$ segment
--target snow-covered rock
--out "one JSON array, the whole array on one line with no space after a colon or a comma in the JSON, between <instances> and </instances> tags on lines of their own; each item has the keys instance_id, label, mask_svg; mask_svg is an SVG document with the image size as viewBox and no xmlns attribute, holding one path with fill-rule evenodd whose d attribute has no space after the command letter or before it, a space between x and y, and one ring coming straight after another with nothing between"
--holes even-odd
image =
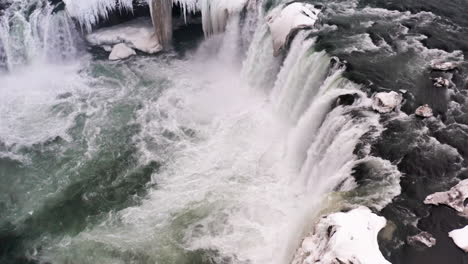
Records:
<instances>
[{"instance_id":1,"label":"snow-covered rock","mask_svg":"<svg viewBox=\"0 0 468 264\"><path fill-rule=\"evenodd\" d=\"M403 96L396 92L392 91L390 92L381 92L374 95L373 100L372 108L380 113L388 113L394 110L398 107L399 107L403 100Z\"/></svg>"},{"instance_id":2,"label":"snow-covered rock","mask_svg":"<svg viewBox=\"0 0 468 264\"><path fill-rule=\"evenodd\" d=\"M429 248L435 245L436 244L436 240L430 233L426 232L422 232L417 235L413 236L407 238L407 242L411 245L416 246L422 245Z\"/></svg>"},{"instance_id":3,"label":"snow-covered rock","mask_svg":"<svg viewBox=\"0 0 468 264\"><path fill-rule=\"evenodd\" d=\"M134 20L114 26L100 29L88 35L86 38L90 44L98 46L115 45L121 43L126 43L129 47L151 54L161 51L162 47L156 37L151 20L144 18L139 18Z\"/></svg>"},{"instance_id":4,"label":"snow-covered rock","mask_svg":"<svg viewBox=\"0 0 468 264\"><path fill-rule=\"evenodd\" d=\"M449 233L449 237L451 237L456 245L460 248L466 252L468 252L468 226L466 226L466 227L452 231Z\"/></svg>"},{"instance_id":5,"label":"snow-covered rock","mask_svg":"<svg viewBox=\"0 0 468 264\"><path fill-rule=\"evenodd\" d=\"M299 29L313 27L317 21L320 10L315 8L310 4L296 2L286 6L283 10L275 9L267 18L269 28L273 38L274 55L278 55L284 45L288 43L289 39L294 32Z\"/></svg>"},{"instance_id":6,"label":"snow-covered rock","mask_svg":"<svg viewBox=\"0 0 468 264\"><path fill-rule=\"evenodd\" d=\"M459 65L459 63L457 62L440 62L434 61L432 62L431 63L431 67L433 70L446 71L452 70L458 67Z\"/></svg>"},{"instance_id":7,"label":"snow-covered rock","mask_svg":"<svg viewBox=\"0 0 468 264\"><path fill-rule=\"evenodd\" d=\"M455 186L446 192L438 192L427 196L424 202L425 204L429 204L438 205L443 204L448 206L454 209L464 216L468 218L468 206L464 207L464 202L468 197L468 179L465 179Z\"/></svg>"},{"instance_id":8,"label":"snow-covered rock","mask_svg":"<svg viewBox=\"0 0 468 264\"><path fill-rule=\"evenodd\" d=\"M379 250L377 239L378 232L387 224L385 218L373 214L370 209L364 207L360 207L346 213L341 212L328 215L320 220L316 225L312 234L304 239L291 264L311 264L315 263L326 264L353 263L368 264L391 264L383 256Z\"/></svg>"},{"instance_id":9,"label":"snow-covered rock","mask_svg":"<svg viewBox=\"0 0 468 264\"><path fill-rule=\"evenodd\" d=\"M433 116L433 112L429 105L425 104L425 105L418 107L415 111L415 115L417 116L426 118L431 117Z\"/></svg>"},{"instance_id":10,"label":"snow-covered rock","mask_svg":"<svg viewBox=\"0 0 468 264\"><path fill-rule=\"evenodd\" d=\"M116 60L125 59L130 57L134 55L136 55L136 53L133 49L129 47L125 44L123 43L119 43L113 47L111 52L109 56L109 60Z\"/></svg>"}]
</instances>

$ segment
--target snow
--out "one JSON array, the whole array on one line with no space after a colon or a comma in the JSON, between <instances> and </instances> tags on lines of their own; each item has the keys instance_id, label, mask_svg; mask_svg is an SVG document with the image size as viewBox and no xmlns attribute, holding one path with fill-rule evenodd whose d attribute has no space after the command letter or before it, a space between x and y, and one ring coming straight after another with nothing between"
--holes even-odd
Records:
<instances>
[{"instance_id":1,"label":"snow","mask_svg":"<svg viewBox=\"0 0 468 264\"><path fill-rule=\"evenodd\" d=\"M447 71L455 69L459 66L459 63L457 62L440 62L434 61L432 62L431 63L431 68L435 70L443 71Z\"/></svg>"},{"instance_id":2,"label":"snow","mask_svg":"<svg viewBox=\"0 0 468 264\"><path fill-rule=\"evenodd\" d=\"M162 47L155 36L153 28L150 20L145 18L140 18L114 26L100 29L90 34L86 37L87 41L93 45L102 46L109 45L113 45L121 43L126 43L129 47L151 54L161 51Z\"/></svg>"},{"instance_id":3,"label":"snow","mask_svg":"<svg viewBox=\"0 0 468 264\"><path fill-rule=\"evenodd\" d=\"M109 60L116 60L125 59L130 57L134 55L136 55L136 53L133 49L129 47L125 44L124 43L120 43L116 45L115 45L112 50L109 56Z\"/></svg>"},{"instance_id":4,"label":"snow","mask_svg":"<svg viewBox=\"0 0 468 264\"><path fill-rule=\"evenodd\" d=\"M278 55L283 46L286 45L293 32L299 29L313 27L317 21L320 10L314 8L314 6L310 4L300 3L296 2L288 5L283 10L275 9L267 18L268 23L273 39L273 46L275 55Z\"/></svg>"},{"instance_id":5,"label":"snow","mask_svg":"<svg viewBox=\"0 0 468 264\"><path fill-rule=\"evenodd\" d=\"M464 202L468 197L468 179L465 179L455 186L446 192L438 192L427 196L424 202L425 204L429 204L438 205L443 204L448 206L454 209L463 215L468 217L468 206L464 206Z\"/></svg>"},{"instance_id":6,"label":"snow","mask_svg":"<svg viewBox=\"0 0 468 264\"><path fill-rule=\"evenodd\" d=\"M430 106L426 104L419 107L415 110L415 114L420 117L425 117L425 118L434 116L433 115L433 110L429 107Z\"/></svg>"},{"instance_id":7,"label":"snow","mask_svg":"<svg viewBox=\"0 0 468 264\"><path fill-rule=\"evenodd\" d=\"M302 245L297 252L292 264L306 264L319 263L324 264L347 263L374 264L391 264L383 256L379 250L377 239L378 232L387 224L385 218L373 214L369 208L365 207L360 207L346 213L341 212L328 215L320 220L315 227L314 233L303 240Z\"/></svg>"},{"instance_id":8,"label":"snow","mask_svg":"<svg viewBox=\"0 0 468 264\"><path fill-rule=\"evenodd\" d=\"M468 252L468 226L463 227L465 228L455 230L450 232L449 235L449 237L451 237L456 245L460 248L466 252Z\"/></svg>"},{"instance_id":9,"label":"snow","mask_svg":"<svg viewBox=\"0 0 468 264\"><path fill-rule=\"evenodd\" d=\"M384 92L378 93L374 95L373 100L372 108L380 113L388 113L396 109L402 103L403 99L402 95L396 92L392 91L390 92Z\"/></svg>"}]
</instances>

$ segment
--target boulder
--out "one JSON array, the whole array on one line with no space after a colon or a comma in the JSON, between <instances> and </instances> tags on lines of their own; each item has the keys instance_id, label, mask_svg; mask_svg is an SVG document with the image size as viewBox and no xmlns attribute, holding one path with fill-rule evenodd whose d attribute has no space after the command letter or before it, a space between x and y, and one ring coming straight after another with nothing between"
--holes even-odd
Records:
<instances>
[{"instance_id":1,"label":"boulder","mask_svg":"<svg viewBox=\"0 0 468 264\"><path fill-rule=\"evenodd\" d=\"M425 104L417 108L415 112L415 115L421 117L426 118L431 117L433 116L433 112L429 105Z\"/></svg>"},{"instance_id":2,"label":"boulder","mask_svg":"<svg viewBox=\"0 0 468 264\"><path fill-rule=\"evenodd\" d=\"M426 204L440 205L441 204L446 205L454 209L458 212L463 216L468 217L468 206L464 206L464 202L468 197L468 179L465 179L452 188L448 191L444 192L438 192L427 196L424 202Z\"/></svg>"},{"instance_id":3,"label":"boulder","mask_svg":"<svg viewBox=\"0 0 468 264\"><path fill-rule=\"evenodd\" d=\"M417 235L409 237L407 239L408 244L412 245L413 246L422 246L430 248L436 244L436 240L430 233L426 232L422 232Z\"/></svg>"},{"instance_id":4,"label":"boulder","mask_svg":"<svg viewBox=\"0 0 468 264\"><path fill-rule=\"evenodd\" d=\"M281 50L289 41L291 37L298 29L309 28L313 27L316 24L320 10L315 8L313 5L304 3L295 2L284 7L284 9L275 9L267 18L269 28L272 35L273 41L274 55L278 56Z\"/></svg>"},{"instance_id":5,"label":"boulder","mask_svg":"<svg viewBox=\"0 0 468 264\"><path fill-rule=\"evenodd\" d=\"M325 264L348 263L373 264L391 264L381 254L377 240L377 234L386 224L385 218L373 214L369 208L365 207L360 207L345 213L342 212L331 214L321 219L316 225L312 234L304 239L291 264L312 264L318 263Z\"/></svg>"},{"instance_id":6,"label":"boulder","mask_svg":"<svg viewBox=\"0 0 468 264\"><path fill-rule=\"evenodd\" d=\"M129 47L125 44L123 43L119 43L121 44L118 44L113 47L111 52L109 56L109 60L119 60L128 58L134 55L136 55L136 53L133 49Z\"/></svg>"},{"instance_id":7,"label":"boulder","mask_svg":"<svg viewBox=\"0 0 468 264\"><path fill-rule=\"evenodd\" d=\"M393 91L389 92L384 92L378 93L373 96L373 99L372 108L376 111L380 113L387 113L391 112L399 107L403 100L403 96L396 92Z\"/></svg>"},{"instance_id":8,"label":"boulder","mask_svg":"<svg viewBox=\"0 0 468 264\"><path fill-rule=\"evenodd\" d=\"M140 51L151 54L161 51L162 47L159 42L154 32L151 20L144 18L139 18L131 21L114 26L100 29L92 33L87 35L86 39L90 44L103 47L108 46L112 46L121 43L125 43L127 46Z\"/></svg>"},{"instance_id":9,"label":"boulder","mask_svg":"<svg viewBox=\"0 0 468 264\"><path fill-rule=\"evenodd\" d=\"M449 237L451 237L456 245L464 251L468 253L468 226L463 227L465 228L455 230L450 232L449 235Z\"/></svg>"},{"instance_id":10,"label":"boulder","mask_svg":"<svg viewBox=\"0 0 468 264\"><path fill-rule=\"evenodd\" d=\"M358 95L356 94L345 94L338 96L338 97L334 105L334 107L341 105L346 106L351 105L355 102L358 97Z\"/></svg>"}]
</instances>

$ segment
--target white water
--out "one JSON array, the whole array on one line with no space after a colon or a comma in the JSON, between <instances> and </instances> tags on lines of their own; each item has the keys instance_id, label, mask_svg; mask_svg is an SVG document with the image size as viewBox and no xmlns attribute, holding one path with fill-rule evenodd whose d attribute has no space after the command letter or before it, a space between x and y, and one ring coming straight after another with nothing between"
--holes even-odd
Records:
<instances>
[{"instance_id":1,"label":"white water","mask_svg":"<svg viewBox=\"0 0 468 264\"><path fill-rule=\"evenodd\" d=\"M46 1L43 8L36 9L29 15L24 13L28 6L25 3L23 7L16 9L11 7L4 16L0 17L0 70L4 69L12 71L24 65L38 62L51 62L55 63L66 62L76 57L78 53L78 42L76 30L73 22L69 16L64 12L58 12L53 15L53 8Z\"/></svg>"}]
</instances>

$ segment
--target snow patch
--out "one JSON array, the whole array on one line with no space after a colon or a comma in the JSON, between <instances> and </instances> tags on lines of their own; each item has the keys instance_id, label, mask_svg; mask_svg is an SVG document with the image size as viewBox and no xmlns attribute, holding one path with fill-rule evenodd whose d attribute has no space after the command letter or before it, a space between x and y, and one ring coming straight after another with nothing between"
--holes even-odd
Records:
<instances>
[{"instance_id":1,"label":"snow patch","mask_svg":"<svg viewBox=\"0 0 468 264\"><path fill-rule=\"evenodd\" d=\"M377 239L378 232L387 224L385 218L375 215L366 207L360 207L346 213L341 212L328 215L320 220L315 227L314 233L303 240L302 245L297 252L291 264L306 264L319 263L324 264L347 263L374 264L391 264L383 256L379 250Z\"/></svg>"},{"instance_id":2,"label":"snow patch","mask_svg":"<svg viewBox=\"0 0 468 264\"><path fill-rule=\"evenodd\" d=\"M449 233L449 237L451 237L456 245L460 248L466 252L468 252L468 226L464 227L465 228L455 230Z\"/></svg>"},{"instance_id":3,"label":"snow patch","mask_svg":"<svg viewBox=\"0 0 468 264\"><path fill-rule=\"evenodd\" d=\"M121 43L126 43L129 47L151 54L161 51L162 47L156 38L152 24L150 20L145 18L140 18L114 26L101 29L87 35L86 39L90 44L98 46L115 45Z\"/></svg>"}]
</instances>

